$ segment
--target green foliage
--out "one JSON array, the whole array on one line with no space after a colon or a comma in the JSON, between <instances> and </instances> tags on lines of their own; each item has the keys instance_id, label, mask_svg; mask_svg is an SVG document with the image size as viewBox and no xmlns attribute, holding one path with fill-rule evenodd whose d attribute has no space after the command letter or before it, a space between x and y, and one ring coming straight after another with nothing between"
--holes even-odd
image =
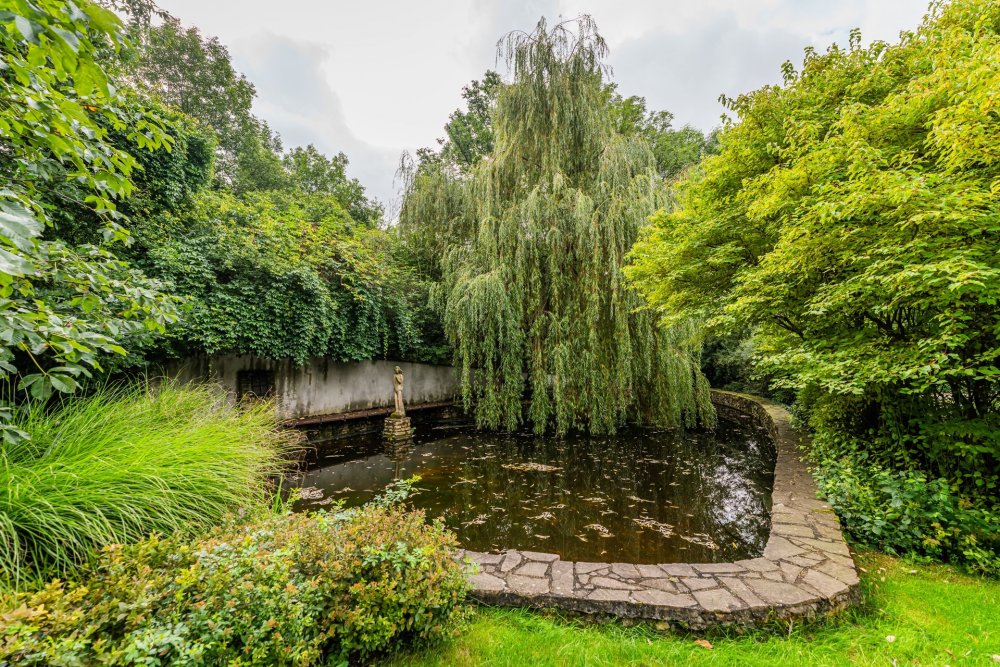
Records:
<instances>
[{"instance_id":1,"label":"green foliage","mask_svg":"<svg viewBox=\"0 0 1000 667\"><path fill-rule=\"evenodd\" d=\"M280 160L281 142L265 123L252 114L251 108L256 92L252 83L233 67L228 49L216 38L204 38L196 27L184 28L176 18L168 15L159 25L146 25L134 33L138 42L134 56L125 62L128 77L142 90L183 113L201 121L214 130L218 139L215 173L219 183L240 192L283 187L288 179Z\"/></svg>"},{"instance_id":2,"label":"green foliage","mask_svg":"<svg viewBox=\"0 0 1000 667\"><path fill-rule=\"evenodd\" d=\"M409 255L410 265L436 283L442 282L445 270L445 259L449 248L470 243L477 229L476 221L468 213L473 203L468 199L469 191L463 180L454 170L443 165L441 161L424 159L416 163L405 155L399 171L403 177L405 195L402 201L399 220L400 236ZM435 305L440 306L440 298Z\"/></svg>"},{"instance_id":3,"label":"green foliage","mask_svg":"<svg viewBox=\"0 0 1000 667\"><path fill-rule=\"evenodd\" d=\"M660 213L634 250L630 277L668 322L676 317L703 317L719 330L753 329L760 371L774 375L777 384L810 395L810 422L822 437L850 443L854 452L890 453L883 465L920 471L957 485L959 496L995 498L1000 477L1000 308L996 299L1000 291L1000 131L995 100L1000 81L1000 4L969 0L936 5L917 32L904 34L899 44L862 47L856 32L847 51L834 47L822 55L808 50L801 73L785 65L785 85L767 87L729 102L740 120L721 131L721 154L708 158L678 185L678 210Z\"/></svg>"},{"instance_id":4,"label":"green foliage","mask_svg":"<svg viewBox=\"0 0 1000 667\"><path fill-rule=\"evenodd\" d=\"M270 406L262 405L241 409L229 405L220 390L209 386L179 386L165 382L151 389L141 385L120 389L104 389L87 398L66 398L49 413L36 404L16 410L13 425L28 434L31 439L5 445L0 453L0 582L16 588L48 577L69 575L107 545L135 541L153 532L190 534L214 524L227 512L265 507L268 501L267 477L281 471L283 446Z\"/></svg>"},{"instance_id":5,"label":"green foliage","mask_svg":"<svg viewBox=\"0 0 1000 667\"><path fill-rule=\"evenodd\" d=\"M165 106L157 112L172 140L171 151L160 150L139 152L135 156L141 168L134 176L135 192L124 204L123 209L131 218L142 219L165 212L179 212L193 203L196 197L211 181L213 176L216 139L211 130L198 121L171 108ZM123 139L112 135L119 143Z\"/></svg>"},{"instance_id":6,"label":"green foliage","mask_svg":"<svg viewBox=\"0 0 1000 667\"><path fill-rule=\"evenodd\" d=\"M0 274L0 376L18 378L17 388L42 401L53 392L73 392L82 378L101 368L102 356L126 353L123 346L130 338L161 330L177 317L173 302L160 293L157 286L114 256L107 244L127 238L117 203L135 188L130 178L138 165L134 157L112 143L110 133L115 132L135 149L170 149L171 142L158 118L139 105L132 104L118 91L94 57L99 51L118 49L122 42L121 24L113 14L91 3L44 0L37 2L7 1L0 10L0 86L4 90L0 104ZM73 246L59 239L43 240L52 200L94 224L102 237L100 244ZM24 434L1 423L5 439L11 442ZM0 417L5 422L10 411L2 409Z\"/></svg>"},{"instance_id":7,"label":"green foliage","mask_svg":"<svg viewBox=\"0 0 1000 667\"><path fill-rule=\"evenodd\" d=\"M148 95L160 100L174 110L197 120L212 131L216 140L215 185L239 194L257 191L298 191L335 196L356 220L374 226L381 222L383 213L381 204L366 197L363 186L356 180L346 177L347 156L342 153L328 159L313 146L297 147L283 155L280 138L251 111L256 92L252 83L234 68L227 48L216 37L205 38L196 27L184 28L178 19L162 12L160 25L149 24L150 10L142 0L115 3L132 17L137 46L122 62L129 79ZM196 165L203 164L202 155L197 155Z\"/></svg>"},{"instance_id":8,"label":"green foliage","mask_svg":"<svg viewBox=\"0 0 1000 667\"><path fill-rule=\"evenodd\" d=\"M389 648L446 637L460 617L467 584L461 565L453 560L454 537L438 523L427 525L421 513L408 513L396 505L327 513L288 515L218 528L199 541L151 538L134 546L107 550L93 576L76 587L57 582L36 593L19 595L4 617L0 654L5 664L208 665L302 665L347 664L348 660L368 661Z\"/></svg>"},{"instance_id":9,"label":"green foliage","mask_svg":"<svg viewBox=\"0 0 1000 667\"><path fill-rule=\"evenodd\" d=\"M466 110L456 109L449 117L449 122L445 125L446 139L440 139L441 149L438 156L447 163L454 165L463 172L468 172L484 158L492 153L494 146L494 134L492 116L497 99L504 85L499 73L488 69L482 80L474 80L462 89L462 96L466 103ZM431 154L424 152L425 158Z\"/></svg>"},{"instance_id":10,"label":"green foliage","mask_svg":"<svg viewBox=\"0 0 1000 667\"><path fill-rule=\"evenodd\" d=\"M521 402L526 389L531 393L527 418L539 432L553 425L559 434L574 428L609 433L628 420L690 425L713 419L706 383L699 371L697 330L686 324L658 332L652 313L637 312L641 301L622 284L620 268L647 215L661 197L650 147L643 138L622 136L612 126L601 61L606 47L588 16L577 21L578 35L564 22L549 32L543 20L532 34L513 33L502 43L514 73L514 82L501 88L493 115L494 152L463 178L444 165L425 164L415 171L399 219L405 233L414 235L424 257L438 255L443 281L439 295L447 334L454 347L466 405L473 406L480 427L514 429L525 419Z\"/></svg>"},{"instance_id":11,"label":"green foliage","mask_svg":"<svg viewBox=\"0 0 1000 667\"><path fill-rule=\"evenodd\" d=\"M164 215L145 222L135 233L147 257L141 262L148 273L167 281L175 292L188 298L191 307L182 325L172 331L174 354L239 352L277 359L290 358L301 364L313 356L325 356L344 361L386 357L428 360L418 325L426 293L396 261L393 236L354 221L333 195L258 191L240 196L214 191L200 197L195 207L176 216Z\"/></svg>"},{"instance_id":12,"label":"green foliage","mask_svg":"<svg viewBox=\"0 0 1000 667\"><path fill-rule=\"evenodd\" d=\"M373 227L382 221L383 209L381 204L366 197L363 187L357 179L348 179L345 171L348 164L348 157L342 152L331 158L326 157L311 144L304 148L298 147L286 153L283 158L283 164L289 175L291 189L311 194L326 194L334 196L348 211L353 219Z\"/></svg>"},{"instance_id":13,"label":"green foliage","mask_svg":"<svg viewBox=\"0 0 1000 667\"><path fill-rule=\"evenodd\" d=\"M929 479L921 472L887 470L876 465L862 465L843 459L824 463L815 472L822 493L843 520L849 535L856 543L901 555L916 556L954 562L986 575L1000 576L1000 507L976 507L969 500L958 497L944 478Z\"/></svg>"},{"instance_id":14,"label":"green foliage","mask_svg":"<svg viewBox=\"0 0 1000 667\"><path fill-rule=\"evenodd\" d=\"M697 129L687 125L679 129L673 129L673 114L667 111L648 111L645 98L638 96L624 98L618 93L616 83L606 87L610 96L609 109L612 123L616 131L627 136L642 136L649 141L660 176L667 179L675 178L691 165L696 163L703 157L718 151L716 133L707 136Z\"/></svg>"}]
</instances>

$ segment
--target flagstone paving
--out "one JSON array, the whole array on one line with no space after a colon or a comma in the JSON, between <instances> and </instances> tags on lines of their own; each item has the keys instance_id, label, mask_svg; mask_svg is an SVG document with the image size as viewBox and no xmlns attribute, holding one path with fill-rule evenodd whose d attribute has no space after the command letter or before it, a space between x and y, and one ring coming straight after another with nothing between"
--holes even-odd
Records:
<instances>
[{"instance_id":1,"label":"flagstone paving","mask_svg":"<svg viewBox=\"0 0 1000 667\"><path fill-rule=\"evenodd\" d=\"M565 562L554 554L512 550L497 554L463 551L458 556L469 563L473 597L487 604L564 609L584 613L667 621L678 626L699 629L714 625L753 625L767 620L809 617L837 611L859 600L859 577L834 511L816 497L817 485L800 457L799 447L807 436L792 428L787 410L767 400L730 392L712 391L713 400L720 412L734 411L754 417L772 436L777 452L769 537L762 557L729 563L653 564Z\"/></svg>"}]
</instances>

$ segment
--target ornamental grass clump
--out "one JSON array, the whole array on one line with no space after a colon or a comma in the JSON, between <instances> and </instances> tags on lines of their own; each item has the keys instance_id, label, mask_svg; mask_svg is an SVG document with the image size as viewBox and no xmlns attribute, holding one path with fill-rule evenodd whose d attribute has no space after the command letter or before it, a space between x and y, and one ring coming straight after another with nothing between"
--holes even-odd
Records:
<instances>
[{"instance_id":1,"label":"ornamental grass clump","mask_svg":"<svg viewBox=\"0 0 1000 667\"><path fill-rule=\"evenodd\" d=\"M356 510L273 516L245 523L220 526L202 539L152 538L132 546L107 548L92 578L71 587L57 581L35 594L20 594L0 617L0 664L82 664L123 665L311 665L369 661L374 655L414 642L424 642L451 634L462 613L467 581L461 565L452 557L456 538L439 523L427 524L422 513L408 512L399 505L382 504Z\"/></svg>"},{"instance_id":2,"label":"ornamental grass clump","mask_svg":"<svg viewBox=\"0 0 1000 667\"><path fill-rule=\"evenodd\" d=\"M101 390L87 398L69 398L50 411L36 405L24 408L15 415L14 425L31 437L0 448L0 577L5 586L17 588L54 576L67 577L107 545L134 542L152 533L192 535L220 521L226 513L264 508L272 494L269 478L281 472L285 442L269 405L242 407L230 406L219 389L211 386L184 386L168 382L151 389L143 385Z\"/></svg>"}]
</instances>

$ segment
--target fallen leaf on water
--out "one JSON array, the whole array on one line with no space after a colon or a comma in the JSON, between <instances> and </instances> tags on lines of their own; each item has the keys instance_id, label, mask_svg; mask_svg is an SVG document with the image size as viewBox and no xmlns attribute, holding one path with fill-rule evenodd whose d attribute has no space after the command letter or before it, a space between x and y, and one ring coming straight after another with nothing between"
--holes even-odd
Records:
<instances>
[{"instance_id":1,"label":"fallen leaf on water","mask_svg":"<svg viewBox=\"0 0 1000 667\"><path fill-rule=\"evenodd\" d=\"M555 472L561 469L559 467L532 462L526 462L528 463L504 464L502 466L503 468L523 472Z\"/></svg>"},{"instance_id":2,"label":"fallen leaf on water","mask_svg":"<svg viewBox=\"0 0 1000 667\"><path fill-rule=\"evenodd\" d=\"M704 639L697 639L694 643L704 648L709 650L713 649L713 645L708 641Z\"/></svg>"}]
</instances>

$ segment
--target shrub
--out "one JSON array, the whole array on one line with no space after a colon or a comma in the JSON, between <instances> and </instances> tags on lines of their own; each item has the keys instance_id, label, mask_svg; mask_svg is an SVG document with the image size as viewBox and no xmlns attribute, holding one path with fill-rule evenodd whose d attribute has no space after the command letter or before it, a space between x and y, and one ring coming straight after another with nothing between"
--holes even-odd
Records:
<instances>
[{"instance_id":1,"label":"shrub","mask_svg":"<svg viewBox=\"0 0 1000 667\"><path fill-rule=\"evenodd\" d=\"M103 546L136 541L155 531L164 535L178 530L190 534L203 530L238 508L252 509L268 501L267 477L281 471L282 440L268 405L242 409L228 405L217 387L184 386L164 382L152 392L144 385L102 390L87 399L69 398L49 413L36 404L15 414L14 425L31 436L29 440L4 444L0 450L0 583L16 587L51 576L66 576Z\"/></svg>"},{"instance_id":2,"label":"shrub","mask_svg":"<svg viewBox=\"0 0 1000 667\"><path fill-rule=\"evenodd\" d=\"M252 522L222 526L198 541L151 538L133 546L107 548L93 577L79 586L67 586L57 581L33 595L20 594L5 616L0 658L14 664L58 664L285 665L343 664L350 659L365 659L400 642L434 639L446 635L461 612L467 583L461 566L451 557L455 539L440 523L426 524L422 513L408 512L396 505L372 505L356 511L276 516Z\"/></svg>"},{"instance_id":3,"label":"shrub","mask_svg":"<svg viewBox=\"0 0 1000 667\"><path fill-rule=\"evenodd\" d=\"M991 576L1000 575L1000 508L977 505L956 494L945 478L928 479L923 472L889 470L874 464L861 464L846 457L820 465L816 473L822 493L843 521L848 535L856 542L896 554L949 561Z\"/></svg>"}]
</instances>

